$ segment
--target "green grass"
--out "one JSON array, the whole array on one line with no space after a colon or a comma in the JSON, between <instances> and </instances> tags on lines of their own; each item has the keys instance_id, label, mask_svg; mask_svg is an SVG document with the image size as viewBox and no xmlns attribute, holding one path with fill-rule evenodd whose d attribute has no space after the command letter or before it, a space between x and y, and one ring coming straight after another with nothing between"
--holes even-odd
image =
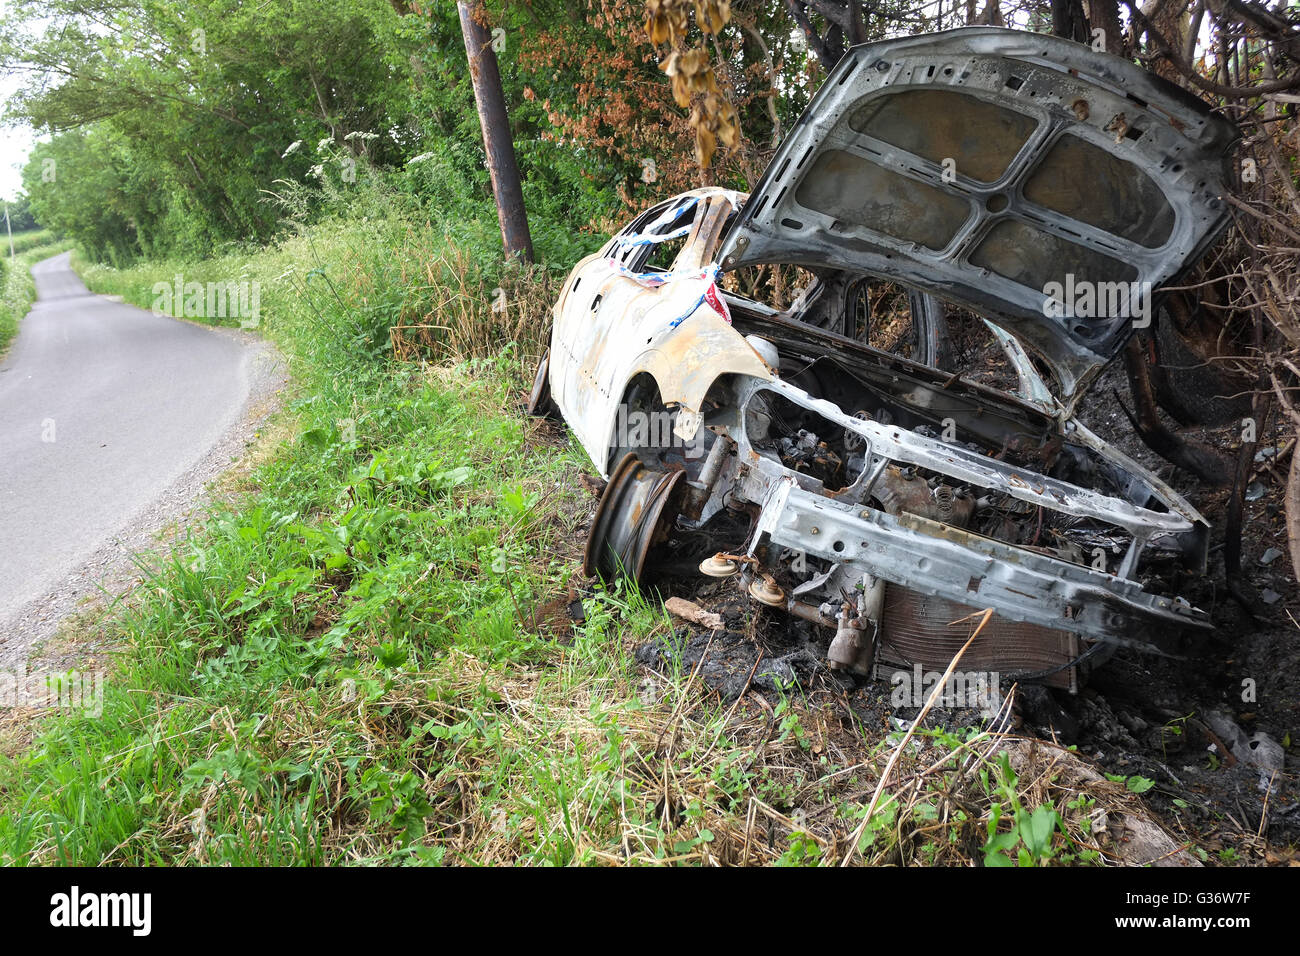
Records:
<instances>
[{"instance_id":1,"label":"green grass","mask_svg":"<svg viewBox=\"0 0 1300 956\"><path fill-rule=\"evenodd\" d=\"M908 785L884 796L872 821L860 820L896 740L858 724L833 695L722 703L687 668L648 673L632 664L635 644L674 631L662 608L620 588L590 592L576 626L563 611L577 596L581 530L591 502L578 477L589 464L563 432L519 412L552 297L551 272L476 275L454 241L418 224L396 220L323 223L265 250L201 262L144 263L125 271L80 265L89 287L149 307L155 282L260 281L264 331L290 357L296 386L269 431L272 452L190 530L188 539L97 627L114 647L101 716L60 713L21 726L33 738L0 760L0 860L16 864L681 863L835 864L859 830L859 860L902 863L967 862L995 851L1016 858L1021 833L1032 834L1032 861L1068 858L1069 840L1087 841L1086 821L1038 776L1039 794L1002 813L1008 779L970 764L984 737L919 733L897 766ZM491 305L495 282L507 283L515 315L506 329Z\"/></svg>"},{"instance_id":2,"label":"green grass","mask_svg":"<svg viewBox=\"0 0 1300 956\"><path fill-rule=\"evenodd\" d=\"M437 776L437 727L422 731L403 715L434 719L439 696L479 690L450 686L460 678L450 662L471 657L486 673L543 659L548 644L518 624L516 606L532 606L552 569L542 558L557 549L554 533L534 528L543 476L551 483L575 464L569 455L548 455L551 472L511 483L528 451L525 423L500 411L503 391L479 370L465 369L455 396L416 373L358 375L293 405L303 431L256 479L258 492L248 508L217 510L191 544L152 577L119 625L132 650L121 657L100 718L59 720L24 770L29 787L21 817L0 820L0 847L18 860L168 862L189 857L204 862L323 862L351 852L369 858L400 856L417 821L411 782ZM374 842L346 841L325 851L329 836L321 827L336 816L368 815ZM198 811L207 822L195 833L168 835ZM244 815L254 807L268 819L260 828ZM356 424L339 426L344 411Z\"/></svg>"},{"instance_id":3,"label":"green grass","mask_svg":"<svg viewBox=\"0 0 1300 956\"><path fill-rule=\"evenodd\" d=\"M56 241L54 236L49 230L39 229L34 229L21 232L15 232L12 236L12 250L15 255L19 255L33 248L50 245ZM0 252L7 254L10 250L9 236L0 236Z\"/></svg>"},{"instance_id":4,"label":"green grass","mask_svg":"<svg viewBox=\"0 0 1300 956\"><path fill-rule=\"evenodd\" d=\"M72 247L70 242L54 240L47 231L33 231L13 236L17 255L12 261L6 254L0 262L0 357L6 351L17 331L19 323L29 310L35 299L35 284L29 269L35 263ZM7 253L7 240L4 244Z\"/></svg>"}]
</instances>

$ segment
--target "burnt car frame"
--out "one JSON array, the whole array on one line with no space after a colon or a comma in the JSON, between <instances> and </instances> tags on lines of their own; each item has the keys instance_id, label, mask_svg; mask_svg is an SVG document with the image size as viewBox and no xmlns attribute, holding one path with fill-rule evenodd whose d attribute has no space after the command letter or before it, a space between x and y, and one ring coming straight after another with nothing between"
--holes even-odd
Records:
<instances>
[{"instance_id":1,"label":"burnt car frame","mask_svg":"<svg viewBox=\"0 0 1300 956\"><path fill-rule=\"evenodd\" d=\"M996 614L964 662L1074 690L1082 663L1125 643L1158 650L1164 636L1209 627L1208 614L1161 587L1170 575L1205 573L1208 522L1172 488L1085 427L1074 414L1087 388L1133 332L1153 319L1155 291L1194 264L1226 227L1226 162L1237 132L1202 102L1127 62L1051 36L993 28L971 28L856 46L836 66L749 196L710 187L655 205L573 270L555 307L550 347L534 388L534 408L553 404L608 481L588 536L587 573L643 575L652 548L679 535L715 528L719 551L699 564L702 574L735 578L753 599L834 629L831 665L864 673L897 665L943 666L969 634L950 624L986 607ZM945 303L974 312L992 331L1020 381L1014 395L935 367ZM906 290L912 334L908 356L863 342L863 284L881 281ZM778 310L726 289L729 274L766 263L799 266L815 277L790 309Z\"/></svg>"}]
</instances>

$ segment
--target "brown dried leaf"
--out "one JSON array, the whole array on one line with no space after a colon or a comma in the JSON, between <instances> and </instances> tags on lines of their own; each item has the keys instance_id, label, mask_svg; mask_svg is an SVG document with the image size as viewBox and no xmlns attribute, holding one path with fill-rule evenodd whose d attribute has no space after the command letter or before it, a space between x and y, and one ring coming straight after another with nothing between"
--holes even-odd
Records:
<instances>
[{"instance_id":1,"label":"brown dried leaf","mask_svg":"<svg viewBox=\"0 0 1300 956\"><path fill-rule=\"evenodd\" d=\"M713 133L703 124L696 128L696 148L697 160L702 168L709 169L716 147L716 140Z\"/></svg>"},{"instance_id":2,"label":"brown dried leaf","mask_svg":"<svg viewBox=\"0 0 1300 956\"><path fill-rule=\"evenodd\" d=\"M696 21L703 33L717 35L730 18L730 7L729 0L696 0L695 4L696 16Z\"/></svg>"},{"instance_id":3,"label":"brown dried leaf","mask_svg":"<svg viewBox=\"0 0 1300 956\"><path fill-rule=\"evenodd\" d=\"M645 30L652 44L661 45L669 39L669 21L664 15L648 15L645 24Z\"/></svg>"}]
</instances>

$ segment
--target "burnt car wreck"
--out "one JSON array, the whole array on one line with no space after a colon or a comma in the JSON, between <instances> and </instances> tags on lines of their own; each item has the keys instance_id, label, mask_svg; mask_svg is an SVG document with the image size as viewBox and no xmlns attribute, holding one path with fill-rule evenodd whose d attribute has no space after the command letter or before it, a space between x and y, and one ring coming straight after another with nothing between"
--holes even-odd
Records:
<instances>
[{"instance_id":1,"label":"burnt car wreck","mask_svg":"<svg viewBox=\"0 0 1300 956\"><path fill-rule=\"evenodd\" d=\"M1209 627L1208 614L1162 588L1161 567L1204 575L1210 530L1205 519L1167 484L1094 434L1075 415L1088 386L1136 329L1153 320L1153 293L1196 262L1226 227L1225 165L1236 131L1200 101L1125 61L1058 38L994 28L972 28L862 45L845 54L748 197L719 189L697 189L648 210L573 270L555 307L551 346L534 386L533 409L559 411L607 481L591 530L584 569L590 574L643 576L653 548L675 536L708 530L720 546L698 566L702 575L733 579L753 600L827 627L830 665L863 674L899 666L944 667L970 632L950 624L987 607L996 612L963 663L1075 690L1083 662L1098 663L1119 643L1159 649L1169 636ZM1013 395L938 366L938 330L947 306L968 310L988 324L1020 381ZM741 269L775 264L800 267L813 277L791 308L779 310L724 288ZM873 346L862 290L869 283L895 283L911 313L908 350Z\"/></svg>"}]
</instances>

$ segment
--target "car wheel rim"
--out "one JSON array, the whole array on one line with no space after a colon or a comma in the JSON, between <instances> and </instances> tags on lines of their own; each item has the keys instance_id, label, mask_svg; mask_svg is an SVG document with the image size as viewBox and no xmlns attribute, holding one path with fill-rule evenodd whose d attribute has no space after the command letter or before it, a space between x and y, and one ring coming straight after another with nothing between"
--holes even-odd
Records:
<instances>
[{"instance_id":1,"label":"car wheel rim","mask_svg":"<svg viewBox=\"0 0 1300 956\"><path fill-rule=\"evenodd\" d=\"M678 506L677 494L684 472L680 467L661 471L646 465L633 453L628 453L613 472L597 506L584 555L583 570L588 575L611 579L623 572L639 584L645 571L646 559L652 546L665 539L676 517Z\"/></svg>"}]
</instances>

